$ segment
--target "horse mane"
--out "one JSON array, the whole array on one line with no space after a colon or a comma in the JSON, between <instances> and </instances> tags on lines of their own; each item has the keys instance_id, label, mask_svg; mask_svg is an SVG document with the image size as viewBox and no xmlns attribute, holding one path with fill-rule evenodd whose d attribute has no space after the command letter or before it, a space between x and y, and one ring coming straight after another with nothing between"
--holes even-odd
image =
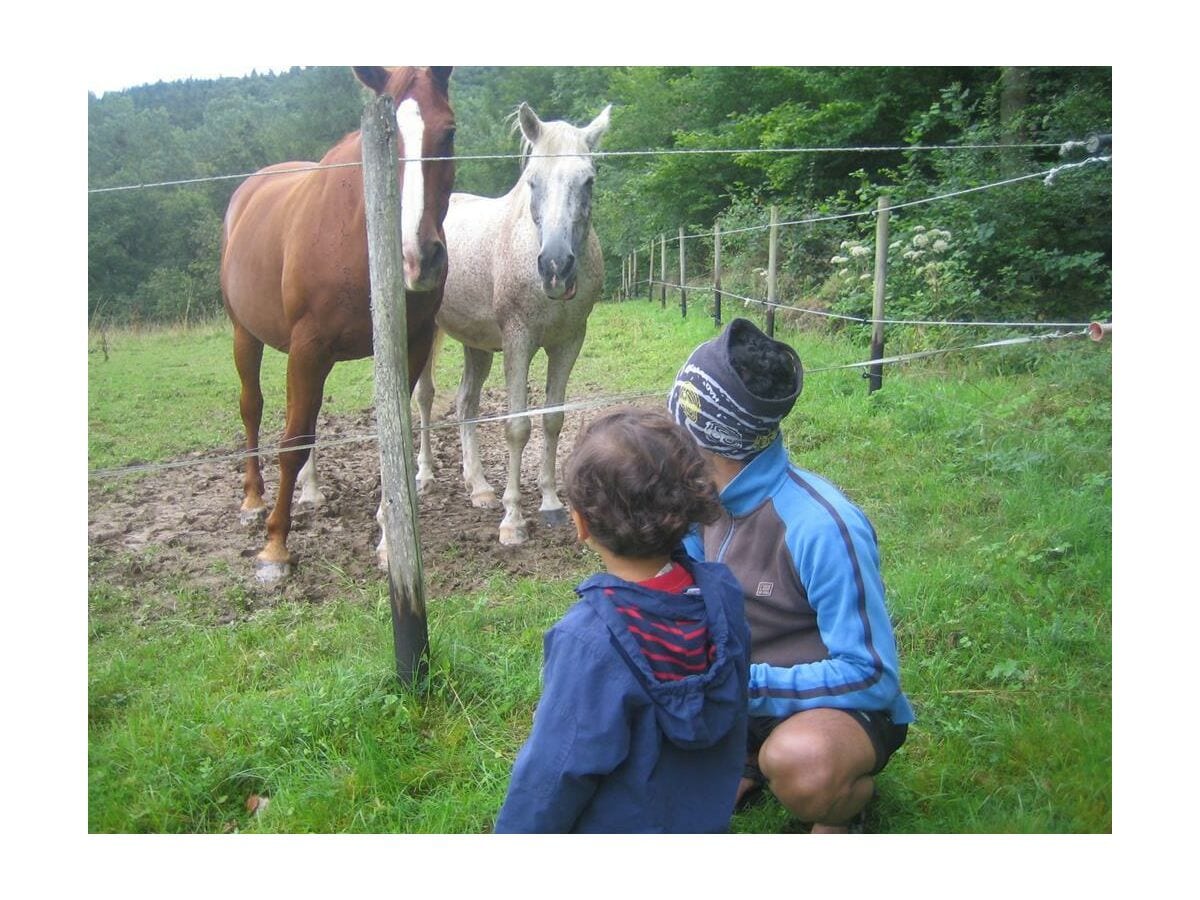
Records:
<instances>
[{"instance_id":1,"label":"horse mane","mask_svg":"<svg viewBox=\"0 0 1200 900\"><path fill-rule=\"evenodd\" d=\"M398 69L389 80L388 86L388 90L395 99L404 96L410 89L416 79L418 68L409 66Z\"/></svg>"},{"instance_id":2,"label":"horse mane","mask_svg":"<svg viewBox=\"0 0 1200 900\"><path fill-rule=\"evenodd\" d=\"M532 144L524 135L520 128L519 115L519 106L506 116L504 120L509 123L510 131L515 134L519 135L520 151L520 168L523 172L527 165L529 156L532 150Z\"/></svg>"}]
</instances>

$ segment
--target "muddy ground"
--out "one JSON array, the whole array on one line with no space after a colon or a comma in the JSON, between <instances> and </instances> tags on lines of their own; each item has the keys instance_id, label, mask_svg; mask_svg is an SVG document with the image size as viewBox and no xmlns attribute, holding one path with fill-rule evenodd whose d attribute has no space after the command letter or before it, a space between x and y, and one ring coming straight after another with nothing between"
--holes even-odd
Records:
<instances>
[{"instance_id":1,"label":"muddy ground","mask_svg":"<svg viewBox=\"0 0 1200 900\"><path fill-rule=\"evenodd\" d=\"M174 609L182 592L203 591L223 605L219 617L228 622L283 600L323 601L346 594L348 587L387 579L375 562L379 531L374 517L380 500L380 464L375 440L353 440L376 432L372 411L348 416L320 416L317 440L331 442L318 454L318 471L325 502L319 506L296 505L289 547L298 559L292 575L284 583L265 587L254 577L254 557L265 542L265 525L239 525L242 461L219 457L236 453L238 446L191 454L174 461L185 464L141 476L93 479L89 485L88 516L89 586L108 585L127 590L145 614ZM477 589L498 573L556 579L584 573L597 562L584 554L570 525L548 528L537 519L541 496L536 484L543 442L536 417L522 463L522 507L529 520L530 540L518 547L504 547L497 539L502 510L472 508L462 482L458 427L435 427L431 432L437 478L435 489L420 498L419 530L428 599ZM499 496L506 481L507 452L502 424L478 426L485 475ZM568 413L560 441L558 460L560 472L578 431L597 411ZM502 393L488 389L482 398L480 416L504 413ZM274 501L279 469L273 457L263 460L268 505ZM450 403L439 395L434 424L450 417ZM279 439L264 427L263 443Z\"/></svg>"}]
</instances>

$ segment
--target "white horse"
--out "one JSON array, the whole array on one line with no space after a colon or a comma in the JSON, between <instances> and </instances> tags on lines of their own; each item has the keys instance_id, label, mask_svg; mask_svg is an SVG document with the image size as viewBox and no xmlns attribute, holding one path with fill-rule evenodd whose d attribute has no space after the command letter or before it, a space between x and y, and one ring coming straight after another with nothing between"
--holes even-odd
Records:
<instances>
[{"instance_id":1,"label":"white horse","mask_svg":"<svg viewBox=\"0 0 1200 900\"><path fill-rule=\"evenodd\" d=\"M477 417L481 388L490 371L494 353L503 351L509 413L528 410L527 378L532 357L540 346L547 352L546 406L563 405L568 378L584 341L587 319L603 285L603 264L600 244L589 220L595 171L591 154L609 126L610 104L584 129L560 121L542 122L528 105L522 103L516 116L523 138L523 171L513 189L495 199L452 193L445 222L449 272L437 326L464 345L465 365L457 396L457 416L465 421ZM527 540L527 524L520 507L521 459L531 431L529 417L508 418L505 433L510 457L498 540L509 546ZM545 443L539 484L542 494L540 516L547 525L563 524L568 516L557 494L556 469L557 444L565 415L561 412L542 415ZM473 424L460 425L464 479L475 507L497 508L496 494L484 478ZM428 432L434 389L431 362L420 376L416 390L422 428L416 480L419 491L429 490L435 476Z\"/></svg>"}]
</instances>

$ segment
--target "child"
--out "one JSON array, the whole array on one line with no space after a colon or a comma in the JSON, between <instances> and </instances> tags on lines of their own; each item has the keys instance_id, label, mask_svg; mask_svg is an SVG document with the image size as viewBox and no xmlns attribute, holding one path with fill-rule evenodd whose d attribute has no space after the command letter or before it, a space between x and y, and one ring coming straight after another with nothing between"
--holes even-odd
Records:
<instances>
[{"instance_id":1,"label":"child","mask_svg":"<svg viewBox=\"0 0 1200 900\"><path fill-rule=\"evenodd\" d=\"M518 755L495 832L721 832L727 829L745 756L749 641L740 586L723 564L694 562L681 551L681 541L693 522L711 523L721 510L706 464L688 435L660 411L620 409L598 417L579 437L566 468L567 494L579 538L599 553L607 571L584 580L575 590L580 599L544 637L544 685L530 737Z\"/></svg>"}]
</instances>

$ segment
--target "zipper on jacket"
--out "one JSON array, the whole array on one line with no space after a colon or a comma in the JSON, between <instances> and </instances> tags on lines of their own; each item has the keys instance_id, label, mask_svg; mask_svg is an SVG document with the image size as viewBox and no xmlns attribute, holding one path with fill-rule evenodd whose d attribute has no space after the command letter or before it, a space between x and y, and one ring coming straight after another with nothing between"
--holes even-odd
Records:
<instances>
[{"instance_id":1,"label":"zipper on jacket","mask_svg":"<svg viewBox=\"0 0 1200 900\"><path fill-rule=\"evenodd\" d=\"M729 529L726 536L723 540L717 555L716 562L723 562L723 559L733 535L736 525L736 521L731 515Z\"/></svg>"}]
</instances>

